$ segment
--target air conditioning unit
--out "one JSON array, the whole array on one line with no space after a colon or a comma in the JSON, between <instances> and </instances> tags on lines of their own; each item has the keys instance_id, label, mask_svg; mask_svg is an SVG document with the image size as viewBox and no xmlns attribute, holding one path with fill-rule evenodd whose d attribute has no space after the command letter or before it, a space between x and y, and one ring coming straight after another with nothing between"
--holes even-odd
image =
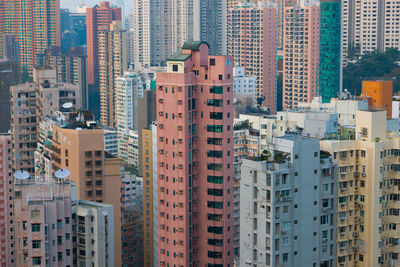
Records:
<instances>
[{"instance_id":1,"label":"air conditioning unit","mask_svg":"<svg viewBox=\"0 0 400 267\"><path fill-rule=\"evenodd\" d=\"M357 251L358 249L355 245L353 248L353 251Z\"/></svg>"},{"instance_id":2,"label":"air conditioning unit","mask_svg":"<svg viewBox=\"0 0 400 267\"><path fill-rule=\"evenodd\" d=\"M356 237L360 234L356 231L354 231L353 234L354 237Z\"/></svg>"},{"instance_id":3,"label":"air conditioning unit","mask_svg":"<svg viewBox=\"0 0 400 267\"><path fill-rule=\"evenodd\" d=\"M361 175L362 177L366 177L366 173L362 173Z\"/></svg>"},{"instance_id":4,"label":"air conditioning unit","mask_svg":"<svg viewBox=\"0 0 400 267\"><path fill-rule=\"evenodd\" d=\"M328 238L324 238L321 240L325 243L328 242Z\"/></svg>"},{"instance_id":5,"label":"air conditioning unit","mask_svg":"<svg viewBox=\"0 0 400 267\"><path fill-rule=\"evenodd\" d=\"M363 208L363 204L361 203L357 205L360 207L358 208Z\"/></svg>"},{"instance_id":6,"label":"air conditioning unit","mask_svg":"<svg viewBox=\"0 0 400 267\"><path fill-rule=\"evenodd\" d=\"M363 218L359 218L359 222L362 223L364 223L364 219Z\"/></svg>"}]
</instances>

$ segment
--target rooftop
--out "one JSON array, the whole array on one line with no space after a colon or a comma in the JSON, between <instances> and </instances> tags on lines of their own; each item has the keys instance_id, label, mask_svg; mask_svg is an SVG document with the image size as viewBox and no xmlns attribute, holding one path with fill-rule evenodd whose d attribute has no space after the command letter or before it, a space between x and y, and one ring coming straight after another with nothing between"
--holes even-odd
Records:
<instances>
[{"instance_id":1,"label":"rooftop","mask_svg":"<svg viewBox=\"0 0 400 267\"><path fill-rule=\"evenodd\" d=\"M189 54L182 54L182 49L179 49L175 54L167 58L168 61L185 61L192 56Z\"/></svg>"}]
</instances>

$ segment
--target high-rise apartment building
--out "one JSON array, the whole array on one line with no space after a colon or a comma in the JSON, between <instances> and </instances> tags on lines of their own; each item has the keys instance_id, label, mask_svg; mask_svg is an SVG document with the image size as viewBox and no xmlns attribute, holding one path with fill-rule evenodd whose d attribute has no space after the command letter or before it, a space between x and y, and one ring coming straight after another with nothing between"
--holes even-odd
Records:
<instances>
[{"instance_id":1,"label":"high-rise apartment building","mask_svg":"<svg viewBox=\"0 0 400 267\"><path fill-rule=\"evenodd\" d=\"M116 207L112 205L108 204L91 201L81 200L77 200L75 205L73 207L73 212L75 219L74 223L76 226L76 252L77 266L115 266L114 244L113 240L119 239L115 237L113 212Z\"/></svg>"},{"instance_id":2,"label":"high-rise apartment building","mask_svg":"<svg viewBox=\"0 0 400 267\"><path fill-rule=\"evenodd\" d=\"M20 170L24 170L30 173L34 173L34 152L37 146L38 124L40 117L40 96L38 86L34 83L19 84L21 85L12 86L10 90L11 94L11 122L12 144L12 153L13 171Z\"/></svg>"},{"instance_id":3,"label":"high-rise apartment building","mask_svg":"<svg viewBox=\"0 0 400 267\"><path fill-rule=\"evenodd\" d=\"M336 166L330 158L320 153L319 139L292 135L275 138L272 144L274 159L269 161L255 161L244 159L241 172L240 191L240 266L247 266L251 265L264 266L336 266L335 258L336 252Z\"/></svg>"},{"instance_id":4,"label":"high-rise apartment building","mask_svg":"<svg viewBox=\"0 0 400 267\"><path fill-rule=\"evenodd\" d=\"M260 145L261 141L260 136L260 131L254 129L253 130L248 120L235 120L234 129L234 190L233 188L234 196L234 244L235 260L237 264L239 263L240 241L240 191L241 169L242 163L244 158L255 158L260 156L261 152Z\"/></svg>"},{"instance_id":5,"label":"high-rise apartment building","mask_svg":"<svg viewBox=\"0 0 400 267\"><path fill-rule=\"evenodd\" d=\"M320 29L320 11L319 6L298 6L285 8L285 13L283 47L283 109L290 109L295 108L299 102L310 102L317 93L317 78L319 65Z\"/></svg>"},{"instance_id":6,"label":"high-rise apartment building","mask_svg":"<svg viewBox=\"0 0 400 267\"><path fill-rule=\"evenodd\" d=\"M14 254L15 238L13 228L14 215L13 210L13 201L14 197L13 192L12 169L12 151L11 134L0 134L0 213L4 215L0 217L0 267L15 266L15 252Z\"/></svg>"},{"instance_id":7,"label":"high-rise apartment building","mask_svg":"<svg viewBox=\"0 0 400 267\"><path fill-rule=\"evenodd\" d=\"M229 56L209 55L208 43L203 42L186 42L179 51L167 60L167 72L157 74L157 128L158 231L158 261L160 266L172 265L183 266L198 265L233 266L233 119L233 58Z\"/></svg>"},{"instance_id":8,"label":"high-rise apartment building","mask_svg":"<svg viewBox=\"0 0 400 267\"><path fill-rule=\"evenodd\" d=\"M109 2L100 2L100 6L97 5L92 8L86 8L87 40L87 52L88 68L87 66L88 74L88 84L90 84L98 86L99 82L99 69L100 65L99 58L99 30L108 30L110 25L114 21L122 21L121 8L111 7Z\"/></svg>"},{"instance_id":9,"label":"high-rise apartment building","mask_svg":"<svg viewBox=\"0 0 400 267\"><path fill-rule=\"evenodd\" d=\"M104 130L96 125L90 112L86 111L71 111L69 112L58 112L56 117L47 117L43 118L40 124L40 134L38 144L38 149L35 155L35 160L36 168L44 171L44 175L49 176L55 170L62 168L68 168L71 172L70 180L76 182L77 190L77 198L80 200L86 200L109 204L113 205L114 220L113 221L114 226L113 230L114 240L114 266L121 266L121 224L120 193L121 189L120 166L120 160L114 156L104 151Z\"/></svg>"},{"instance_id":10,"label":"high-rise apartment building","mask_svg":"<svg viewBox=\"0 0 400 267\"><path fill-rule=\"evenodd\" d=\"M117 78L123 76L125 71L127 70L127 44L126 40L127 34L125 30L122 30L122 26L121 21L113 21L108 29L98 31L98 53L100 94L100 120L103 125L109 127L116 127L116 114L117 108L116 104Z\"/></svg>"},{"instance_id":11,"label":"high-rise apartment building","mask_svg":"<svg viewBox=\"0 0 400 267\"><path fill-rule=\"evenodd\" d=\"M158 189L153 187L153 183L157 183L157 167L153 168L156 163L156 159L154 163L152 159L158 157L153 154L153 150L157 151L157 143L156 134L156 125L150 125L149 128L142 129L142 151L141 149L143 164L143 220L144 226L143 231L144 241L143 239L144 265L146 267L156 266L159 262L155 262L155 255L157 248L154 238L155 238L155 230L158 226L154 224L154 220L157 216L157 210L154 209L154 197L156 194L152 193Z\"/></svg>"},{"instance_id":12,"label":"high-rise apartment building","mask_svg":"<svg viewBox=\"0 0 400 267\"><path fill-rule=\"evenodd\" d=\"M197 1L194 1L194 10L200 10L198 12L194 12L193 30L194 32L193 40L201 40L207 42L210 46L210 54L217 55L221 55L226 53L226 41L227 16L228 12L227 7L227 1L211 0L201 0ZM197 2L199 6L197 9L196 4Z\"/></svg>"},{"instance_id":13,"label":"high-rise apartment building","mask_svg":"<svg viewBox=\"0 0 400 267\"><path fill-rule=\"evenodd\" d=\"M389 47L400 48L398 29L398 13L400 8L397 1L389 1L381 0L367 1L343 0L343 54L345 59L350 60L357 59L358 56L374 50L383 51Z\"/></svg>"},{"instance_id":14,"label":"high-rise apartment building","mask_svg":"<svg viewBox=\"0 0 400 267\"><path fill-rule=\"evenodd\" d=\"M56 70L56 76L58 82L74 84L75 85L79 85L81 98L81 107L87 110L88 106L88 95L87 72L87 58L84 51L83 47L75 47L63 54L60 47L53 46L45 50L44 53L38 55L38 65L43 67L48 66Z\"/></svg>"},{"instance_id":15,"label":"high-rise apartment building","mask_svg":"<svg viewBox=\"0 0 400 267\"><path fill-rule=\"evenodd\" d=\"M385 110L387 113L387 118L391 119L392 115L392 108L393 86L393 81L387 81L380 80L376 81L362 81L362 97L367 99L369 103L370 109L377 110Z\"/></svg>"},{"instance_id":16,"label":"high-rise apartment building","mask_svg":"<svg viewBox=\"0 0 400 267\"><path fill-rule=\"evenodd\" d=\"M74 258L74 249L73 236L74 236L72 212L71 185L69 179L55 181L43 182L36 182L41 177L31 177L31 179L25 180L19 180L15 177L14 190L14 223L13 225L15 233L15 256L16 266L68 266L73 266Z\"/></svg>"},{"instance_id":17,"label":"high-rise apartment building","mask_svg":"<svg viewBox=\"0 0 400 267\"><path fill-rule=\"evenodd\" d=\"M321 149L329 153L338 166L337 179L337 190L338 194L337 201L337 266L399 266L398 247L400 237L396 227L398 223L398 200L395 196L399 194L398 164L400 152L398 132L391 134L386 130L386 111L356 111L355 137L349 140L321 140Z\"/></svg>"},{"instance_id":18,"label":"high-rise apartment building","mask_svg":"<svg viewBox=\"0 0 400 267\"><path fill-rule=\"evenodd\" d=\"M11 98L10 87L19 83L21 79L20 67L18 62L14 60L9 60L5 59L0 61L0 114L3 114L0 117L0 133L7 133L10 129L10 122L11 118L10 107Z\"/></svg>"},{"instance_id":19,"label":"high-rise apartment building","mask_svg":"<svg viewBox=\"0 0 400 267\"><path fill-rule=\"evenodd\" d=\"M19 47L21 69L31 72L36 63L36 54L41 53L47 48L54 45L60 45L60 4L59 0L43 0L35 1L15 0L10 1L6 0L2 0L0 6L0 36L7 35L13 35L16 37ZM2 42L0 42L0 57L2 54Z\"/></svg>"},{"instance_id":20,"label":"high-rise apartment building","mask_svg":"<svg viewBox=\"0 0 400 267\"><path fill-rule=\"evenodd\" d=\"M227 22L228 23L227 38L227 54L232 55L236 64L244 68L246 76L256 77L256 96L263 106L267 107L272 115L276 112L276 18L276 8L274 4L261 2L259 3L250 3L242 4L229 10Z\"/></svg>"},{"instance_id":21,"label":"high-rise apartment building","mask_svg":"<svg viewBox=\"0 0 400 267\"><path fill-rule=\"evenodd\" d=\"M319 50L320 54L319 58L318 81L318 94L321 98L323 103L329 103L331 99L338 97L341 91L342 79L342 55L341 51L342 47L341 33L342 15L342 0L320 0L320 45Z\"/></svg>"},{"instance_id":22,"label":"high-rise apartment building","mask_svg":"<svg viewBox=\"0 0 400 267\"><path fill-rule=\"evenodd\" d=\"M116 119L116 127L120 133L126 132L130 129L138 129L138 91L143 91L142 87L143 87L141 80L136 73L129 71L124 73L125 74L117 78L116 83L116 91L115 95L116 109Z\"/></svg>"}]
</instances>

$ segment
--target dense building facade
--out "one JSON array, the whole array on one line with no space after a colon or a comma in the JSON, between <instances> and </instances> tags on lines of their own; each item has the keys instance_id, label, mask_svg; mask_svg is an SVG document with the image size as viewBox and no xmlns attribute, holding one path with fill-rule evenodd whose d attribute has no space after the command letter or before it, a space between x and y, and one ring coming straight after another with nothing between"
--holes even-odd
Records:
<instances>
[{"instance_id":1,"label":"dense building facade","mask_svg":"<svg viewBox=\"0 0 400 267\"><path fill-rule=\"evenodd\" d=\"M341 29L342 19L342 1L338 0L334 1L330 0L322 0L320 3L320 45L319 50L320 54L319 59L318 88L318 94L322 99L322 103L329 103L332 98L338 97L341 91L342 65L342 55L341 51L342 47L342 38L341 40L342 33Z\"/></svg>"},{"instance_id":2,"label":"dense building facade","mask_svg":"<svg viewBox=\"0 0 400 267\"><path fill-rule=\"evenodd\" d=\"M0 6L0 36L7 35L14 35L19 45L19 50L21 69L25 70L31 73L36 63L36 54L41 53L47 48L54 45L60 45L60 4L59 0L43 0L35 1L15 0L10 1L6 0L2 0ZM2 54L2 42L0 42L0 57Z\"/></svg>"},{"instance_id":3,"label":"dense building facade","mask_svg":"<svg viewBox=\"0 0 400 267\"><path fill-rule=\"evenodd\" d=\"M236 64L244 68L246 76L256 77L256 96L263 105L268 108L271 114L276 113L276 17L276 8L272 3L246 3L229 10L227 22L227 54L232 55Z\"/></svg>"},{"instance_id":4,"label":"dense building facade","mask_svg":"<svg viewBox=\"0 0 400 267\"><path fill-rule=\"evenodd\" d=\"M320 28L320 10L318 6L298 6L285 8L285 14L283 46L283 109L290 109L295 108L299 102L310 102L317 93L317 75L319 66Z\"/></svg>"},{"instance_id":5,"label":"dense building facade","mask_svg":"<svg viewBox=\"0 0 400 267\"><path fill-rule=\"evenodd\" d=\"M99 30L108 30L110 25L114 21L122 21L121 8L117 8L111 7L109 2L101 2L99 7L98 4L92 8L86 8L87 39L87 65L88 75L87 79L89 84L98 85L99 83L98 79L99 75L99 39Z\"/></svg>"},{"instance_id":6,"label":"dense building facade","mask_svg":"<svg viewBox=\"0 0 400 267\"><path fill-rule=\"evenodd\" d=\"M36 182L42 177L32 177L31 179L25 180L16 180L14 186L14 216L15 242L15 254L16 266L66 266L68 265L73 266L74 260L73 228L72 211L71 186L68 180L45 182Z\"/></svg>"},{"instance_id":7,"label":"dense building facade","mask_svg":"<svg viewBox=\"0 0 400 267\"><path fill-rule=\"evenodd\" d=\"M126 31L121 28L122 26L120 21L111 23L109 30L100 30L98 33L98 49L99 53L98 57L99 63L100 113L100 120L103 125L109 127L116 127L116 114L117 108L116 104L117 90L117 78L123 76L125 71L127 70L127 46L126 39L127 35Z\"/></svg>"},{"instance_id":8,"label":"dense building facade","mask_svg":"<svg viewBox=\"0 0 400 267\"><path fill-rule=\"evenodd\" d=\"M121 266L121 219L120 198L121 185L120 170L120 160L114 156L104 151L104 130L96 125L90 112L86 111L71 111L69 112L59 113L54 117L49 117L43 118L40 124L40 133L38 145L38 149L35 155L35 163L37 167L44 171L44 175L48 176L55 170L62 168L68 168L71 172L70 179L76 183L78 199L110 204L114 207L113 211L114 217L113 223L114 247L114 266Z\"/></svg>"},{"instance_id":9,"label":"dense building facade","mask_svg":"<svg viewBox=\"0 0 400 267\"><path fill-rule=\"evenodd\" d=\"M0 219L0 267L15 266L15 252L14 254L15 238L13 228L14 215L13 210L13 201L14 197L13 193L12 170L12 155L11 134L0 134L0 213L4 215Z\"/></svg>"},{"instance_id":10,"label":"dense building facade","mask_svg":"<svg viewBox=\"0 0 400 267\"><path fill-rule=\"evenodd\" d=\"M188 42L183 45L182 49L168 59L166 72L157 74L157 125L158 223L158 261L161 266L175 264L179 266L202 265L233 266L233 117L233 58L229 56L212 56L208 54L208 45L204 42ZM176 246L170 246L174 241Z\"/></svg>"},{"instance_id":11,"label":"dense building facade","mask_svg":"<svg viewBox=\"0 0 400 267\"><path fill-rule=\"evenodd\" d=\"M321 157L318 139L297 136L285 136L274 139L272 148L275 160L267 161L255 161L244 159L241 172L240 199L241 222L240 241L240 266L256 265L269 266L336 266L335 258L336 248L336 166L331 159Z\"/></svg>"},{"instance_id":12,"label":"dense building facade","mask_svg":"<svg viewBox=\"0 0 400 267\"><path fill-rule=\"evenodd\" d=\"M156 195L152 192L156 192L157 188L152 184L157 183L157 173L156 160L152 160L157 157L156 152L154 155L153 150L157 151L156 123L148 128L142 130L142 151L141 149L143 164L143 221L144 225L143 234L144 238L143 242L144 250L144 267L157 266L155 254L157 250L155 239L155 231L158 226L154 223L154 219L157 218L157 209L153 203L157 200Z\"/></svg>"},{"instance_id":13,"label":"dense building facade","mask_svg":"<svg viewBox=\"0 0 400 267\"><path fill-rule=\"evenodd\" d=\"M398 32L398 13L400 8L397 1L389 1L379 0L369 1L343 0L343 53L345 61L350 61L356 59L361 55L374 50L383 51L389 47L393 47L399 49L400 45Z\"/></svg>"},{"instance_id":14,"label":"dense building facade","mask_svg":"<svg viewBox=\"0 0 400 267\"><path fill-rule=\"evenodd\" d=\"M338 166L337 179L337 190L338 194L337 201L338 208L337 213L337 266L394 266L399 265L398 251L399 233L396 229L397 223L398 201L399 187L398 164L400 152L399 148L399 138L397 134L389 134L386 130L386 111L356 111L355 137L349 140L321 140L321 149L329 153Z\"/></svg>"},{"instance_id":15,"label":"dense building facade","mask_svg":"<svg viewBox=\"0 0 400 267\"><path fill-rule=\"evenodd\" d=\"M114 243L114 230L113 205L91 201L77 200L75 205L73 206L74 222L76 229L76 253L75 257L77 266L115 266Z\"/></svg>"}]
</instances>

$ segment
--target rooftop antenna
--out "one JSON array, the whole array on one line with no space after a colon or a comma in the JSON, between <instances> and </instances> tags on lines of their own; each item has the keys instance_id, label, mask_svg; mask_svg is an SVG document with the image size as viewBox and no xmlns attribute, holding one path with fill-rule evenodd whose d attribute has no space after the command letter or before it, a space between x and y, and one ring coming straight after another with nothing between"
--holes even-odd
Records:
<instances>
[{"instance_id":1,"label":"rooftop antenna","mask_svg":"<svg viewBox=\"0 0 400 267\"><path fill-rule=\"evenodd\" d=\"M26 180L30 178L30 174L27 172L23 170L19 170L15 172L14 175L15 178L14 183L19 180L20 181Z\"/></svg>"},{"instance_id":2,"label":"rooftop antenna","mask_svg":"<svg viewBox=\"0 0 400 267\"><path fill-rule=\"evenodd\" d=\"M55 172L55 176L57 181L57 190L56 194L58 197L61 190L63 183L64 185L64 180L66 180L70 175L70 171L66 169L60 169ZM64 197L64 194L61 195Z\"/></svg>"}]
</instances>

